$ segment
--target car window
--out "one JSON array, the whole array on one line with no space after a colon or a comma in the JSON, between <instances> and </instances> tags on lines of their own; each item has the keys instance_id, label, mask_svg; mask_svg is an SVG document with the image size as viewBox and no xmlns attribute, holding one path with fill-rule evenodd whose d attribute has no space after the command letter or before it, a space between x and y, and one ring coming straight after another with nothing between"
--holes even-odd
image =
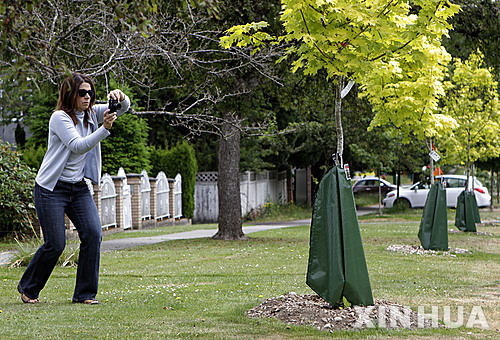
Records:
<instances>
[{"instance_id":1,"label":"car window","mask_svg":"<svg viewBox=\"0 0 500 340\"><path fill-rule=\"evenodd\" d=\"M429 185L425 183L419 183L421 182L417 183L410 187L410 190L419 189L428 189L429 187Z\"/></svg>"},{"instance_id":2,"label":"car window","mask_svg":"<svg viewBox=\"0 0 500 340\"><path fill-rule=\"evenodd\" d=\"M456 179L450 178L448 178L444 180L445 184L445 187L448 188L452 188L457 187L458 183Z\"/></svg>"},{"instance_id":3,"label":"car window","mask_svg":"<svg viewBox=\"0 0 500 340\"><path fill-rule=\"evenodd\" d=\"M447 178L449 179L445 179L446 187L449 188L461 188L465 187L466 180L462 179L452 178Z\"/></svg>"}]
</instances>

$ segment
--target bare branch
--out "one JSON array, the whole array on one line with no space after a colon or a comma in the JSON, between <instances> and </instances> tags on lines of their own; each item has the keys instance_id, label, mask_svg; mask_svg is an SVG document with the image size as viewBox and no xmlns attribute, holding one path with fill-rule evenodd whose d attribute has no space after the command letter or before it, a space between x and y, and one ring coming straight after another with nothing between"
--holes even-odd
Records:
<instances>
[{"instance_id":1,"label":"bare branch","mask_svg":"<svg viewBox=\"0 0 500 340\"><path fill-rule=\"evenodd\" d=\"M30 13L26 12L26 19L33 24L32 34L16 46L8 45L0 64L11 69L17 65L13 58L25 60L30 65L24 71L32 78L57 83L62 75L68 71L81 72L95 78L102 77L107 81L112 78L120 82L137 85L148 98L161 97L155 94L182 88L183 96L175 101L159 103L148 100L146 110L135 113L139 115L165 115L175 119L175 124L186 126L192 133L220 133L220 126L229 122L216 117L216 105L234 97L248 94L255 84L246 82L242 76L251 73L279 84L279 79L272 73L271 62L282 54L276 46L266 46L261 53L253 54L250 48L244 49L233 48L227 49L220 48L219 39L225 30L222 26L220 30L206 29L210 26L207 17L198 16L187 0L189 12L186 21L169 13L159 12L150 19L153 30L147 37L129 27L126 22L115 20L114 10L103 2L87 1L48 0ZM151 70L157 64L168 65L166 77L172 78L170 82L159 81ZM223 93L217 81L241 79L243 80ZM237 131L256 131L268 125L265 120L248 127L239 126ZM231 124L238 126L245 122L241 117ZM158 83L168 84L159 87Z\"/></svg>"}]
</instances>

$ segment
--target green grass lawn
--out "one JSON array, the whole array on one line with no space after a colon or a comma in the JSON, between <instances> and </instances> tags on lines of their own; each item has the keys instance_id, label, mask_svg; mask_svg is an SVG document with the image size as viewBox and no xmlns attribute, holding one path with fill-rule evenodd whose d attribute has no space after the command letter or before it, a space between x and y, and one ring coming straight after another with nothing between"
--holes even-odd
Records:
<instances>
[{"instance_id":1,"label":"green grass lawn","mask_svg":"<svg viewBox=\"0 0 500 340\"><path fill-rule=\"evenodd\" d=\"M378 193L374 194L374 193L366 193L362 194L356 194L355 197L355 202L357 207L363 207L377 205L379 204L379 197ZM385 195L381 195L381 200L385 199Z\"/></svg>"},{"instance_id":2,"label":"green grass lawn","mask_svg":"<svg viewBox=\"0 0 500 340\"><path fill-rule=\"evenodd\" d=\"M449 233L450 248L467 248L473 253L453 256L443 252L432 255L408 255L386 251L387 246L398 244L419 245L417 235L420 216L417 210L383 219L374 216L360 221L360 225L374 298L387 300L409 306L416 310L423 305L430 314L432 306L438 306L441 313L446 305L453 311L463 305L466 322L473 307L480 305L489 324L490 329L468 328L417 330L393 330L377 329L330 333L305 326L289 326L273 319L255 319L245 316L249 309L260 304L264 299L292 292L303 294L313 293L305 283L309 246L309 225L250 234L247 241L217 241L206 239L171 241L155 245L102 254L99 298L103 304L96 306L75 305L70 302L74 285L76 267L57 267L40 296L41 303L37 305L23 305L15 288L25 268L0 267L0 339L66 339L70 338L121 339L315 339L331 337L422 339L500 338L500 226L479 226L477 230L494 236L459 233ZM133 234L149 237L152 232L145 230ZM197 227L204 229L216 228L215 224ZM197 226L185 226L175 230L184 231ZM163 233L170 232L170 227L164 227ZM452 321L456 320L458 313L452 314ZM153 234L161 233L163 229L156 229Z\"/></svg>"}]
</instances>

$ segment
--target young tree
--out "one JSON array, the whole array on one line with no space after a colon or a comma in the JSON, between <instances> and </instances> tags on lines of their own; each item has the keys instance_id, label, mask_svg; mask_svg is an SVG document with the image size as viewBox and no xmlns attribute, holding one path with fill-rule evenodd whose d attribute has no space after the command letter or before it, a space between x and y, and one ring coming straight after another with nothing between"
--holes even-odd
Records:
<instances>
[{"instance_id":1,"label":"young tree","mask_svg":"<svg viewBox=\"0 0 500 340\"><path fill-rule=\"evenodd\" d=\"M447 82L447 88L446 95L443 99L443 112L456 120L458 127L440 138L440 147L445 150L445 155L448 162L457 164L461 163L466 165L467 175L469 177L472 165L476 160L497 157L500 153L500 116L498 111L500 107L498 89L498 85L491 70L483 67L483 55L480 51L470 54L469 58L464 62L457 58L454 62L451 81Z\"/></svg>"}]
</instances>

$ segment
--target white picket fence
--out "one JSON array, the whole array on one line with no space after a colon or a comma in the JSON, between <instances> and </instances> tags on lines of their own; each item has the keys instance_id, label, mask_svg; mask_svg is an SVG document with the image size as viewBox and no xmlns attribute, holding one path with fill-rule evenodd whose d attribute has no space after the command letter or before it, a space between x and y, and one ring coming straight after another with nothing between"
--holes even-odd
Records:
<instances>
[{"instance_id":1,"label":"white picket fence","mask_svg":"<svg viewBox=\"0 0 500 340\"><path fill-rule=\"evenodd\" d=\"M121 167L116 176L103 175L100 186L92 184L90 180L86 180L99 212L103 230L116 229L141 229L147 226L153 226L160 221L169 219L173 221L182 217L182 179L180 173L173 179L167 178L164 172L159 172L156 178L150 178L145 170L138 174L126 174ZM74 225L66 217L66 223L69 234L75 232Z\"/></svg>"}]
</instances>

